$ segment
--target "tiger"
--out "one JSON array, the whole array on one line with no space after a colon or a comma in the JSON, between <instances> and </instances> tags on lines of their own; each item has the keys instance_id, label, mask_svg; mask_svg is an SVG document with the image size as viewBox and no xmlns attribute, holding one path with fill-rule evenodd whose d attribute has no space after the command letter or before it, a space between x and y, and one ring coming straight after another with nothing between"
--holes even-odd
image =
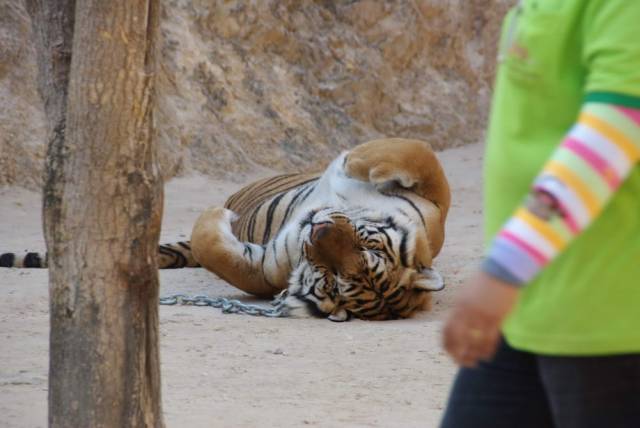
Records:
<instances>
[{"instance_id":1,"label":"tiger","mask_svg":"<svg viewBox=\"0 0 640 428\"><path fill-rule=\"evenodd\" d=\"M339 322L355 318L366 320L385 320L407 318L430 307L431 293L444 289L444 279L432 266L444 243L445 224L451 201L450 188L442 166L428 142L413 139L385 138L366 142L342 153L321 172L284 174L263 179L248 185L229 197L223 207L210 207L200 214L193 227L190 241L159 245L158 268L203 267L242 291L265 299L279 295L290 316L298 317L316 316ZM28 253L24 256L8 253L0 256L0 266L47 267L46 254Z\"/></svg>"}]
</instances>

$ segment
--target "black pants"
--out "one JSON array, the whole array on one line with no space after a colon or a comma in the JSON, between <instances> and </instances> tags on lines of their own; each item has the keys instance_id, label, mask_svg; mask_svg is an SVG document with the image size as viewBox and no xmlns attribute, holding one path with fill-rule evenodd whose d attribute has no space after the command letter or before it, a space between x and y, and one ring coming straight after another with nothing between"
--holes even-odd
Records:
<instances>
[{"instance_id":1,"label":"black pants","mask_svg":"<svg viewBox=\"0 0 640 428\"><path fill-rule=\"evenodd\" d=\"M502 342L493 360L472 369L461 369L456 378L442 423L442 428L640 428L640 354L598 357L546 357L515 350Z\"/></svg>"}]
</instances>

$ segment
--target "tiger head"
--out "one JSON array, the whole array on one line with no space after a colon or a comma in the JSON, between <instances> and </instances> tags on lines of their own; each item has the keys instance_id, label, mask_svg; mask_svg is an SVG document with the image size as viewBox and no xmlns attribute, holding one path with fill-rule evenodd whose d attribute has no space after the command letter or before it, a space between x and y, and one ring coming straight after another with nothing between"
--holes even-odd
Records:
<instances>
[{"instance_id":1,"label":"tiger head","mask_svg":"<svg viewBox=\"0 0 640 428\"><path fill-rule=\"evenodd\" d=\"M369 320L385 320L411 317L415 312L429 308L430 292L443 289L444 283L441 276L422 262L430 264L430 254L426 262L420 253L429 250L420 246L418 235L425 230L411 230L410 225L399 225L391 217L381 218L360 213L346 213L329 210L314 212L302 230L305 237L302 249L303 256L300 263L292 273L283 300L293 316L302 313L328 317L331 321L346 321L352 317Z\"/></svg>"}]
</instances>

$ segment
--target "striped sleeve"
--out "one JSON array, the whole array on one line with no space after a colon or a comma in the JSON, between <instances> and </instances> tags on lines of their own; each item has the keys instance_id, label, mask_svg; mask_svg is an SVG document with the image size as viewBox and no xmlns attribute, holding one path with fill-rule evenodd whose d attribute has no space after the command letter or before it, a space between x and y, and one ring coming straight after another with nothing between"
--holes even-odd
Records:
<instances>
[{"instance_id":1,"label":"striped sleeve","mask_svg":"<svg viewBox=\"0 0 640 428\"><path fill-rule=\"evenodd\" d=\"M533 184L532 191L526 203L515 212L495 238L482 265L484 271L512 284L523 284L530 281L568 246L572 240L593 222L640 159L640 106L625 106L599 102L586 102L575 125L547 162Z\"/></svg>"}]
</instances>

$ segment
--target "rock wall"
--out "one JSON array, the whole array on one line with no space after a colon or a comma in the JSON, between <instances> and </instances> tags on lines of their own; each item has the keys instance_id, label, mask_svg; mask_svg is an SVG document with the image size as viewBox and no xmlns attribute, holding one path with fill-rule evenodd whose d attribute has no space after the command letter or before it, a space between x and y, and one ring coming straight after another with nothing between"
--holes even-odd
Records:
<instances>
[{"instance_id":1,"label":"rock wall","mask_svg":"<svg viewBox=\"0 0 640 428\"><path fill-rule=\"evenodd\" d=\"M41 175L45 150L45 119L42 103L37 92L36 81L37 68L34 49L31 42L31 32L29 16L26 12L22 1L0 0L0 184L16 184L29 188L37 188L41 182Z\"/></svg>"},{"instance_id":2,"label":"rock wall","mask_svg":"<svg viewBox=\"0 0 640 428\"><path fill-rule=\"evenodd\" d=\"M429 141L439 149L481 140L490 97L499 22L512 0L424 0L402 1L380 0L343 1L255 0L251 1L163 0L161 31L161 67L158 75L156 120L164 175L170 177L194 170L221 178L241 178L243 174L267 170L303 170L317 168L341 151L368 139L386 136L413 137ZM29 21L22 0L5 0L0 5L0 115L0 183L16 183L34 188L39 181L45 135L42 109L35 90L35 56L30 37Z\"/></svg>"}]
</instances>

